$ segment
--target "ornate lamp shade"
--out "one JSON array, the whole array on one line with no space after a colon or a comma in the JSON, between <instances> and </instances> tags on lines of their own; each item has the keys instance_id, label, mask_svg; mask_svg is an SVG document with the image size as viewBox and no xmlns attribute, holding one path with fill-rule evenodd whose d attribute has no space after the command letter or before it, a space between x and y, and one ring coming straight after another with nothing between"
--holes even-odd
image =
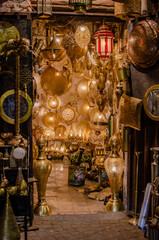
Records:
<instances>
[{"instance_id":1,"label":"ornate lamp shade","mask_svg":"<svg viewBox=\"0 0 159 240\"><path fill-rule=\"evenodd\" d=\"M77 84L77 93L80 98L85 99L88 97L88 79L84 78Z\"/></svg>"},{"instance_id":2,"label":"ornate lamp shade","mask_svg":"<svg viewBox=\"0 0 159 240\"><path fill-rule=\"evenodd\" d=\"M85 100L81 100L83 101L79 104L78 110L80 115L81 114L83 117L88 118L89 118L90 104L88 100L86 99Z\"/></svg>"},{"instance_id":3,"label":"ornate lamp shade","mask_svg":"<svg viewBox=\"0 0 159 240\"><path fill-rule=\"evenodd\" d=\"M43 123L46 127L51 128L55 128L53 127L57 126L58 122L58 118L56 113L52 112L49 112L45 114L42 118Z\"/></svg>"},{"instance_id":4,"label":"ornate lamp shade","mask_svg":"<svg viewBox=\"0 0 159 240\"><path fill-rule=\"evenodd\" d=\"M58 108L59 104L59 99L55 96L54 96L50 98L48 102L49 107L51 107L53 109Z\"/></svg>"},{"instance_id":5,"label":"ornate lamp shade","mask_svg":"<svg viewBox=\"0 0 159 240\"><path fill-rule=\"evenodd\" d=\"M91 130L90 124L89 121L83 120L79 122L76 127L77 132L78 132L82 129L84 136L84 138L88 139L88 136Z\"/></svg>"},{"instance_id":6,"label":"ornate lamp shade","mask_svg":"<svg viewBox=\"0 0 159 240\"><path fill-rule=\"evenodd\" d=\"M46 141L51 140L53 139L55 134L53 130L49 128L50 129L44 129L43 133L44 135L45 140L48 140Z\"/></svg>"},{"instance_id":7,"label":"ornate lamp shade","mask_svg":"<svg viewBox=\"0 0 159 240\"><path fill-rule=\"evenodd\" d=\"M55 137L59 139L64 139L66 136L67 132L66 127L62 125L58 125L55 129Z\"/></svg>"},{"instance_id":8,"label":"ornate lamp shade","mask_svg":"<svg viewBox=\"0 0 159 240\"><path fill-rule=\"evenodd\" d=\"M95 49L98 56L102 58L109 58L110 56L113 52L113 39L115 38L114 35L107 26L103 25L102 25L95 34L94 37L96 42L95 45Z\"/></svg>"},{"instance_id":9,"label":"ornate lamp shade","mask_svg":"<svg viewBox=\"0 0 159 240\"><path fill-rule=\"evenodd\" d=\"M52 15L52 0L37 0L37 14L41 16Z\"/></svg>"},{"instance_id":10,"label":"ornate lamp shade","mask_svg":"<svg viewBox=\"0 0 159 240\"><path fill-rule=\"evenodd\" d=\"M69 0L69 5L74 8L74 12L78 13L79 14L85 14L87 9L91 8L92 4L92 0Z\"/></svg>"}]
</instances>

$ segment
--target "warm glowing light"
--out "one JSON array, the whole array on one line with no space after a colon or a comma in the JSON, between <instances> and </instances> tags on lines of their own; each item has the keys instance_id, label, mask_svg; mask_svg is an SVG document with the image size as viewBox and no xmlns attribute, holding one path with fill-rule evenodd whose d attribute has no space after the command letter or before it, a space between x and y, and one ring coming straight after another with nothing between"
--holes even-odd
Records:
<instances>
[{"instance_id":1,"label":"warm glowing light","mask_svg":"<svg viewBox=\"0 0 159 240\"><path fill-rule=\"evenodd\" d=\"M56 38L56 42L58 42L59 44L60 40L59 38L58 38Z\"/></svg>"},{"instance_id":2,"label":"warm glowing light","mask_svg":"<svg viewBox=\"0 0 159 240\"><path fill-rule=\"evenodd\" d=\"M85 31L85 27L83 26L81 27L80 28L81 31Z\"/></svg>"},{"instance_id":3,"label":"warm glowing light","mask_svg":"<svg viewBox=\"0 0 159 240\"><path fill-rule=\"evenodd\" d=\"M113 166L112 169L113 172L116 172L116 167Z\"/></svg>"},{"instance_id":4,"label":"warm glowing light","mask_svg":"<svg viewBox=\"0 0 159 240\"><path fill-rule=\"evenodd\" d=\"M53 119L53 117L50 117L51 122Z\"/></svg>"}]
</instances>

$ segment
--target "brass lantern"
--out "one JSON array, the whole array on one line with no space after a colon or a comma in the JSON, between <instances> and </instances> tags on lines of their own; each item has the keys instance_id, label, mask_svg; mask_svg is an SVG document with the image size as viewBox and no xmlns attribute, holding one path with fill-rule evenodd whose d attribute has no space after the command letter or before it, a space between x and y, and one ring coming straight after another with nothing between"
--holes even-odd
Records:
<instances>
[{"instance_id":1,"label":"brass lantern","mask_svg":"<svg viewBox=\"0 0 159 240\"><path fill-rule=\"evenodd\" d=\"M74 8L74 12L80 14L85 14L87 9L90 9L92 5L92 0L69 0L69 4L71 8L72 7Z\"/></svg>"},{"instance_id":2,"label":"brass lantern","mask_svg":"<svg viewBox=\"0 0 159 240\"><path fill-rule=\"evenodd\" d=\"M52 15L52 0L37 0L37 14L43 17L43 16Z\"/></svg>"}]
</instances>

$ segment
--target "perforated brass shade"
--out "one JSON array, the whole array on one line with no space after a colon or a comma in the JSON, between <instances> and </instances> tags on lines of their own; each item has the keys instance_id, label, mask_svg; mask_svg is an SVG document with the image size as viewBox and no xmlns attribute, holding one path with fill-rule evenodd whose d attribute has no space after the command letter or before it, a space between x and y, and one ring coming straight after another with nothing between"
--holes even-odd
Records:
<instances>
[{"instance_id":1,"label":"perforated brass shade","mask_svg":"<svg viewBox=\"0 0 159 240\"><path fill-rule=\"evenodd\" d=\"M41 79L41 85L44 90L49 94L53 96L56 95L58 96L64 94L70 88L71 84L71 79L69 75L68 74L67 70L63 68L63 70L61 71L56 70L54 67L49 66L42 72Z\"/></svg>"}]
</instances>

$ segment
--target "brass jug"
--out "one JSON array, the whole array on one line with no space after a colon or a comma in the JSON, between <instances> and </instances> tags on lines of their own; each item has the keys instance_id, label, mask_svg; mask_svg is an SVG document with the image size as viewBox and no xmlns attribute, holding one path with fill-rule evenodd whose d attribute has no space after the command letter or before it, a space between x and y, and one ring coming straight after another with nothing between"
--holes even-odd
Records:
<instances>
[{"instance_id":1,"label":"brass jug","mask_svg":"<svg viewBox=\"0 0 159 240\"><path fill-rule=\"evenodd\" d=\"M39 152L37 160L34 161L34 165L33 169L34 173L34 177L38 180L37 183L38 197L38 201L34 208L34 214L40 216L45 216L51 214L51 209L49 205L47 204L46 199L46 189L48 177L50 174L52 167L51 163L48 159L47 161L44 151L44 149L45 141L42 135L41 135L37 141L38 149L39 147Z\"/></svg>"}]
</instances>

